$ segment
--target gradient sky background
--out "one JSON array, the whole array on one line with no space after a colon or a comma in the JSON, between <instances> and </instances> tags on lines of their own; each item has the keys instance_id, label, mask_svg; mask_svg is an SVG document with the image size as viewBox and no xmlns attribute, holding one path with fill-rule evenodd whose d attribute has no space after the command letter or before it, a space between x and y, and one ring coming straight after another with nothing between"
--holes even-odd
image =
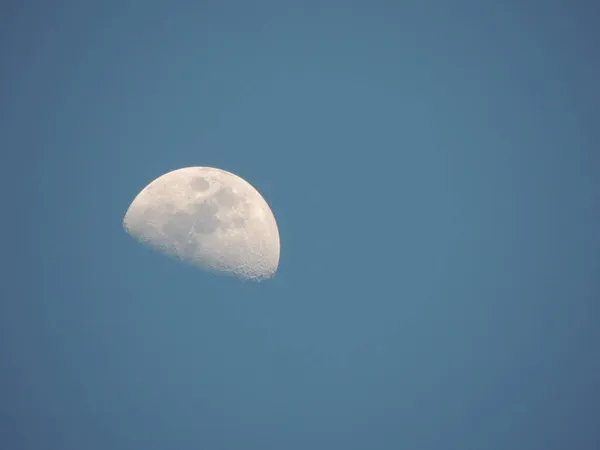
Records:
<instances>
[{"instance_id":1,"label":"gradient sky background","mask_svg":"<svg viewBox=\"0 0 600 450\"><path fill-rule=\"evenodd\" d=\"M600 175L600 26L594 1L173 1L12 0L0 6L0 140L5 211L0 316L0 448L8 450L235 450L452 450L594 450L600 448ZM269 202L278 220L282 246L280 269L275 279L257 284L207 274L140 246L121 229L121 220L130 202L147 183L169 170L192 165L215 166L236 173L252 183Z\"/></svg>"}]
</instances>

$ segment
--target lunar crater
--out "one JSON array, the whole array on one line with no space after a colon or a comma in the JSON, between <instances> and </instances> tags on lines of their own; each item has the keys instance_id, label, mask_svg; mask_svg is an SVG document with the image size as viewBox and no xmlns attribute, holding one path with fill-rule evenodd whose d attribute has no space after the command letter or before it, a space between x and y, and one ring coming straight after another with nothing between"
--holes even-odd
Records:
<instances>
[{"instance_id":1,"label":"lunar crater","mask_svg":"<svg viewBox=\"0 0 600 450\"><path fill-rule=\"evenodd\" d=\"M204 177L199 176L193 179L190 183L192 189L196 191L203 192L209 189L210 188L210 184L208 180Z\"/></svg>"}]
</instances>

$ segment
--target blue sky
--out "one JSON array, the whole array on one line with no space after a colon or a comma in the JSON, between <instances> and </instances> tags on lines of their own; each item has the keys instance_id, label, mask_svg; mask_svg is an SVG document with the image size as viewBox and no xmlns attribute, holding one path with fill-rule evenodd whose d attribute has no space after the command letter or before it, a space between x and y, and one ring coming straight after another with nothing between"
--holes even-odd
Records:
<instances>
[{"instance_id":1,"label":"blue sky","mask_svg":"<svg viewBox=\"0 0 600 450\"><path fill-rule=\"evenodd\" d=\"M0 447L12 450L181 449L534 450L597 449L600 441L600 360L597 353L600 288L600 105L597 10L592 2L356 1L285 2L281 1L25 1L0 5L0 141L7 219L0 309ZM218 167L240 175L259 190L274 210L281 237L281 264L276 278L256 285L207 274L140 246L120 226L129 203L148 182L169 170L195 165Z\"/></svg>"}]
</instances>

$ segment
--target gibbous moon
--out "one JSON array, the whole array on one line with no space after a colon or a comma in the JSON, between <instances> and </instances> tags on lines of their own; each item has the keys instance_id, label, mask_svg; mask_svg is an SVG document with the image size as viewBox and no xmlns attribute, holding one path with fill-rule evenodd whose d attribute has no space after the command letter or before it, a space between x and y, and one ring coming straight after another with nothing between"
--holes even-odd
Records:
<instances>
[{"instance_id":1,"label":"gibbous moon","mask_svg":"<svg viewBox=\"0 0 600 450\"><path fill-rule=\"evenodd\" d=\"M168 255L191 262L204 269L216 273L231 275L244 279L262 280L272 277L277 270L280 254L280 240L276 220L268 204L257 190L242 178L221 169L206 167L188 167L169 172L154 180L139 193L128 208L123 220L124 229L137 240Z\"/></svg>"}]
</instances>

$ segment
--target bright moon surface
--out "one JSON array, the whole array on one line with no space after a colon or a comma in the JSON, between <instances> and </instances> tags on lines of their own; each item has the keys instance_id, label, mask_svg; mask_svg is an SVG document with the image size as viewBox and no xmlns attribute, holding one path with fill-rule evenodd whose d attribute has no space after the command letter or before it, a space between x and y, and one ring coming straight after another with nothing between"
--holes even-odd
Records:
<instances>
[{"instance_id":1,"label":"bright moon surface","mask_svg":"<svg viewBox=\"0 0 600 450\"><path fill-rule=\"evenodd\" d=\"M169 172L154 180L139 193L129 207L123 219L123 227L134 238L168 255L191 262L208 271L235 276L244 279L260 280L272 277L277 270L280 253L280 240L276 220L268 204L254 187L238 176L220 169L207 167L188 167Z\"/></svg>"}]
</instances>

